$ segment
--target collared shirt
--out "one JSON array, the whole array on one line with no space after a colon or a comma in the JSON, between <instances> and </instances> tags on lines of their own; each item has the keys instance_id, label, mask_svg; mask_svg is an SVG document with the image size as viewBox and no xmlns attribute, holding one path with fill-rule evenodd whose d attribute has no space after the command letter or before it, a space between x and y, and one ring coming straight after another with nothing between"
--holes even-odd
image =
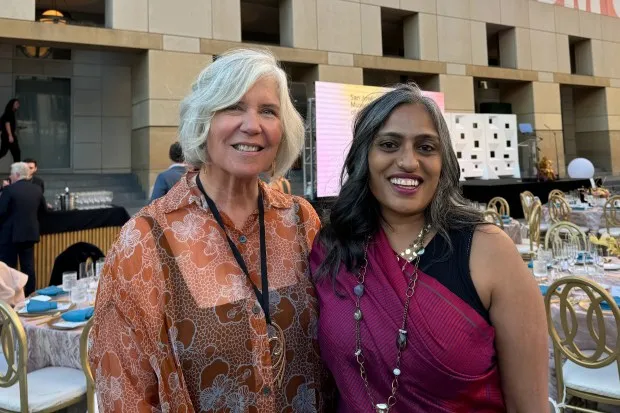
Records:
<instances>
[{"instance_id":1,"label":"collared shirt","mask_svg":"<svg viewBox=\"0 0 620 413\"><path fill-rule=\"evenodd\" d=\"M267 254L271 317L284 332L287 360L281 388L274 376L265 317L249 281L235 260L222 230L216 222L196 184L197 172L188 172L167 195L148 206L124 226L119 238L108 254L99 287L89 354L95 377L100 408L106 412L200 412L321 412L323 403L320 386L323 372L319 358L316 335L317 323L317 301L308 274L307 256L319 227L319 219L309 203L302 198L283 194L259 182L264 198ZM244 257L252 280L260 289L260 249L258 211L254 212L242 228L236 228L230 219L222 213L227 232Z\"/></svg>"}]
</instances>

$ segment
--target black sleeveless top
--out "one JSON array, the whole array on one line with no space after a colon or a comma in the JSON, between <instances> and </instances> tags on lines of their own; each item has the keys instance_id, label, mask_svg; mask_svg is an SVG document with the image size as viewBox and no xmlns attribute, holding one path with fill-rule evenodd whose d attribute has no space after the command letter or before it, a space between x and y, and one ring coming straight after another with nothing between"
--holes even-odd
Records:
<instances>
[{"instance_id":1,"label":"black sleeveless top","mask_svg":"<svg viewBox=\"0 0 620 413\"><path fill-rule=\"evenodd\" d=\"M473 283L470 272L469 262L474 229L474 226L462 229L448 231L452 246L451 252L445 239L439 235L435 235L425 249L425 253L421 257L419 267L423 272L435 279L470 306L477 312L490 324L489 312L482 303Z\"/></svg>"}]
</instances>

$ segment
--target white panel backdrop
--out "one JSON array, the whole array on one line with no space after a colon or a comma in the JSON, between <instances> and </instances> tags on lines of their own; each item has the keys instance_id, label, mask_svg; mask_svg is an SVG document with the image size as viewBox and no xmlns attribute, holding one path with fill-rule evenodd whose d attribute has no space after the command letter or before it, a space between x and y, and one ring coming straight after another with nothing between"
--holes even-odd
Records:
<instances>
[{"instance_id":1,"label":"white panel backdrop","mask_svg":"<svg viewBox=\"0 0 620 413\"><path fill-rule=\"evenodd\" d=\"M461 170L461 175L465 178L473 178L496 179L500 177L520 177L518 154L517 123L515 115L480 114L463 113L445 113L445 117L450 131L453 147L456 153Z\"/></svg>"}]
</instances>

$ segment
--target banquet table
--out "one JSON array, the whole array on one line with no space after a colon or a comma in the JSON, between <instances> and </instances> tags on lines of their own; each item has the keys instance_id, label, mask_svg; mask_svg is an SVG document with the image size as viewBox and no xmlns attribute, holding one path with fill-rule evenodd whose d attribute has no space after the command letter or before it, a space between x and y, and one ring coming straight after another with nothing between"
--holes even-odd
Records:
<instances>
[{"instance_id":1,"label":"banquet table","mask_svg":"<svg viewBox=\"0 0 620 413\"><path fill-rule=\"evenodd\" d=\"M573 305L577 319L578 327L576 335L574 340L581 350L594 350L596 346L587 328L586 315L587 317L586 309L576 301ZM549 338L549 395L555 400L557 400L557 382L554 358L554 350L551 338ZM615 337L617 337L617 327L613 315L608 311L603 312L605 325L607 333L607 344L612 346L615 345ZM605 271L604 277L604 281L610 288L615 287L620 287L620 270ZM556 328L561 332L561 326L560 322L561 312L559 304L555 303L551 305L552 320ZM571 274L560 272L552 276L553 279L563 276L572 275L582 276L585 274ZM620 412L620 407L607 406L604 411L609 412ZM616 258L612 258L610 263L620 264L620 259Z\"/></svg>"},{"instance_id":2,"label":"banquet table","mask_svg":"<svg viewBox=\"0 0 620 413\"><path fill-rule=\"evenodd\" d=\"M80 359L80 338L82 331L82 327L69 330L59 330L51 327L48 323L53 317L31 317L19 316L26 333L28 348L28 356L27 371L29 372L48 367L65 367L82 370ZM51 300L60 303L65 303L70 301L70 294L62 294L51 298ZM90 301L76 306L70 310L91 306L94 305L94 296Z\"/></svg>"},{"instance_id":3,"label":"banquet table","mask_svg":"<svg viewBox=\"0 0 620 413\"><path fill-rule=\"evenodd\" d=\"M584 210L572 209L569 218L569 222L581 227L585 227L593 231L597 231L602 228L606 228L606 223L602 207L595 206ZM544 223L550 224L549 208L545 204L542 209L543 214L542 221Z\"/></svg>"}]
</instances>

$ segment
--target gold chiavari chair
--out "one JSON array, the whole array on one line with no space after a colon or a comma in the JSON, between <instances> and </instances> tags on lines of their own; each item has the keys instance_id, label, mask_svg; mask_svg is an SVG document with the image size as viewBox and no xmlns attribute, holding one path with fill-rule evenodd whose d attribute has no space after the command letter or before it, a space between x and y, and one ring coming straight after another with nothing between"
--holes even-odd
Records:
<instances>
[{"instance_id":1,"label":"gold chiavari chair","mask_svg":"<svg viewBox=\"0 0 620 413\"><path fill-rule=\"evenodd\" d=\"M571 214L572 210L570 206L564 197L555 195L549 198L548 207L550 220L552 224L563 222L570 221ZM585 227L579 227L585 233L589 232L589 228Z\"/></svg>"},{"instance_id":2,"label":"gold chiavari chair","mask_svg":"<svg viewBox=\"0 0 620 413\"><path fill-rule=\"evenodd\" d=\"M525 221L526 222L528 222L531 209L535 198L533 194L529 191L525 191L520 194L521 205L523 210Z\"/></svg>"},{"instance_id":3,"label":"gold chiavari chair","mask_svg":"<svg viewBox=\"0 0 620 413\"><path fill-rule=\"evenodd\" d=\"M94 317L92 316L84 327L80 337L80 360L84 374L86 378L87 413L93 413L97 412L95 390L95 382L88 356L89 342L89 335L94 322Z\"/></svg>"},{"instance_id":4,"label":"gold chiavari chair","mask_svg":"<svg viewBox=\"0 0 620 413\"><path fill-rule=\"evenodd\" d=\"M550 286L545 297L545 304L549 333L553 343L558 393L558 407L562 412L566 408L578 411L595 413L599 411L571 405L566 402L569 396L610 405L620 405L620 311L612 296L599 285L583 277L570 276L559 279ZM586 310L585 323L579 323L576 311L573 306L572 295L575 290L585 294L590 302ZM613 318L616 331L611 332L605 319L606 315ZM558 305L556 319L553 318L554 305ZM610 310L603 310L600 303L605 303ZM585 341L581 337L586 337L586 349L581 343ZM586 332L580 335L581 331Z\"/></svg>"},{"instance_id":5,"label":"gold chiavari chair","mask_svg":"<svg viewBox=\"0 0 620 413\"><path fill-rule=\"evenodd\" d=\"M564 221L568 221L570 217L571 209L568 203L563 196L554 195L549 197L548 205L549 211L549 216L552 223L556 223Z\"/></svg>"},{"instance_id":6,"label":"gold chiavari chair","mask_svg":"<svg viewBox=\"0 0 620 413\"><path fill-rule=\"evenodd\" d=\"M507 215L505 216L510 216L510 208L508 203L505 198L499 197L493 197L487 205L487 209L491 209L496 211L500 216Z\"/></svg>"},{"instance_id":7,"label":"gold chiavari chair","mask_svg":"<svg viewBox=\"0 0 620 413\"><path fill-rule=\"evenodd\" d=\"M606 224L606 228L598 230L601 235L607 233L614 237L620 237L620 195L616 195L609 198L605 204L603 210L604 215Z\"/></svg>"},{"instance_id":8,"label":"gold chiavari chair","mask_svg":"<svg viewBox=\"0 0 620 413\"><path fill-rule=\"evenodd\" d=\"M535 199L533 202L528 222L529 234L529 238L522 240L522 243L517 245L518 250L524 260L528 260L531 259L538 249L540 242L540 231L542 215L542 206L539 200Z\"/></svg>"},{"instance_id":9,"label":"gold chiavari chair","mask_svg":"<svg viewBox=\"0 0 620 413\"><path fill-rule=\"evenodd\" d=\"M58 411L81 401L86 393L86 384L84 375L81 370L61 367L47 367L27 373L28 350L25 331L17 314L8 303L0 301L0 341L6 365L6 372L0 371L0 413L30 413L34 412L43 413Z\"/></svg>"},{"instance_id":10,"label":"gold chiavari chair","mask_svg":"<svg viewBox=\"0 0 620 413\"><path fill-rule=\"evenodd\" d=\"M565 193L562 191L558 189L554 189L549 193L548 198L550 198L554 196L565 197Z\"/></svg>"},{"instance_id":11,"label":"gold chiavari chair","mask_svg":"<svg viewBox=\"0 0 620 413\"><path fill-rule=\"evenodd\" d=\"M493 224L497 225L504 230L504 226L503 221L500 216L495 210L491 209L488 209L483 212L483 216L485 220L486 221Z\"/></svg>"},{"instance_id":12,"label":"gold chiavari chair","mask_svg":"<svg viewBox=\"0 0 620 413\"><path fill-rule=\"evenodd\" d=\"M565 221L553 224L546 233L544 243L545 249L552 248L554 252L564 244L572 244L578 246L579 249L583 251L587 248L587 236L583 230L578 226L572 223Z\"/></svg>"}]
</instances>

